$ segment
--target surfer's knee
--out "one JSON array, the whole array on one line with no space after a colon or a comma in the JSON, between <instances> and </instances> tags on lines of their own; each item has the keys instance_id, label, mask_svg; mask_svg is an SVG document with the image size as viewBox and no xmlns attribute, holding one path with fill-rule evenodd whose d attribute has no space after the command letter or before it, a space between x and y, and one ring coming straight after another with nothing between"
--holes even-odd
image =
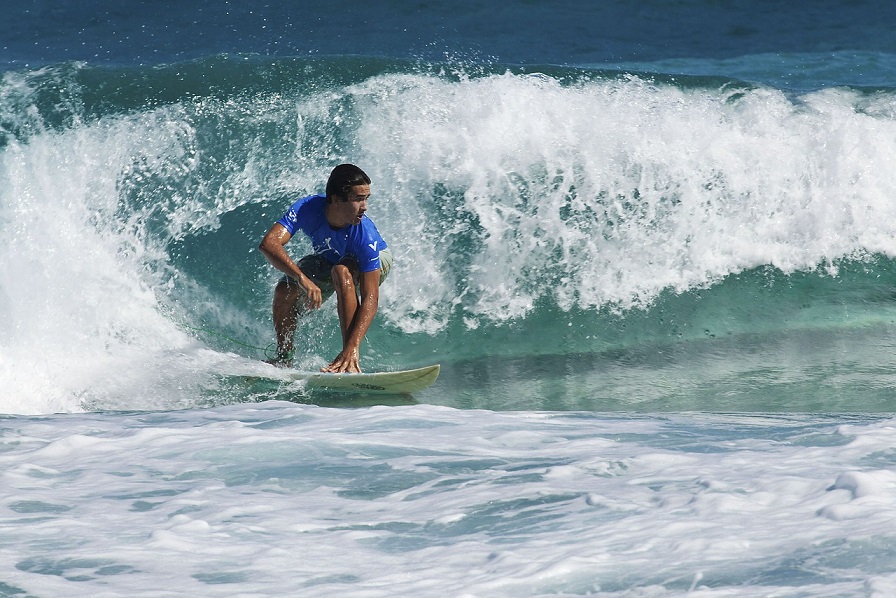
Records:
<instances>
[{"instance_id":1,"label":"surfer's knee","mask_svg":"<svg viewBox=\"0 0 896 598\"><path fill-rule=\"evenodd\" d=\"M298 300L300 296L300 287L295 284L291 284L286 280L282 280L275 286L274 293L274 300L275 304L287 305L290 306L295 304Z\"/></svg>"},{"instance_id":2,"label":"surfer's knee","mask_svg":"<svg viewBox=\"0 0 896 598\"><path fill-rule=\"evenodd\" d=\"M347 265L339 263L332 267L331 272L331 276L334 287L337 293L350 292L354 289L355 285L353 272L351 270Z\"/></svg>"}]
</instances>

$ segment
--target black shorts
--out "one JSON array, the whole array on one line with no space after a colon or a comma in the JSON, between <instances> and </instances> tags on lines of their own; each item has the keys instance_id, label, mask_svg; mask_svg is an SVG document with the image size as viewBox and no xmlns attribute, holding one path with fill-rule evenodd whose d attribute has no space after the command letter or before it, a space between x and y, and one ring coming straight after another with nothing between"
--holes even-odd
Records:
<instances>
[{"instance_id":1,"label":"black shorts","mask_svg":"<svg viewBox=\"0 0 896 598\"><path fill-rule=\"evenodd\" d=\"M333 265L319 254L310 254L300 259L297 263L298 268L319 287L322 293L323 302L327 300L335 291L332 280L331 273ZM391 250L387 248L380 252L381 273L379 283L382 284L391 269L394 259ZM284 275L279 282L285 282L289 285L298 285L297 281L288 275Z\"/></svg>"}]
</instances>

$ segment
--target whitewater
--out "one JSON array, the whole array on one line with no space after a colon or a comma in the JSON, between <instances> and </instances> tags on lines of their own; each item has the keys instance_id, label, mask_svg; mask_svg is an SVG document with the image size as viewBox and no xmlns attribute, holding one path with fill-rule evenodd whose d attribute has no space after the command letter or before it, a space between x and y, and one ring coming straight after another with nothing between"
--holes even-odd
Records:
<instances>
[{"instance_id":1,"label":"whitewater","mask_svg":"<svg viewBox=\"0 0 896 598\"><path fill-rule=\"evenodd\" d=\"M896 219L892 165L896 159L896 59L887 4L740 7L708 3L531 3L428 5L398 2L387 9L349 1L351 29L322 2L302 7L189 0L170 10L92 0L77 5L27 2L0 23L0 447L0 596L432 596L888 596L896 594L896 524L894 518ZM413 397L314 392L264 362L273 345L271 294L278 275L256 249L263 235L297 197L321 191L330 168L355 162L372 177L369 213L397 256L360 359L366 372L442 364L438 382ZM330 304L301 323L296 368L314 370L329 362L340 346L335 308ZM296 256L309 249L297 238L289 245Z\"/></svg>"},{"instance_id":2,"label":"whitewater","mask_svg":"<svg viewBox=\"0 0 896 598\"><path fill-rule=\"evenodd\" d=\"M3 560L4 595L83 596L330 596L337 594L364 596L676 595L885 596L896 590L892 567L893 425L861 417L680 415L632 417L576 413L501 413L428 406L344 410L271 401L205 410L123 414L3 419Z\"/></svg>"}]
</instances>

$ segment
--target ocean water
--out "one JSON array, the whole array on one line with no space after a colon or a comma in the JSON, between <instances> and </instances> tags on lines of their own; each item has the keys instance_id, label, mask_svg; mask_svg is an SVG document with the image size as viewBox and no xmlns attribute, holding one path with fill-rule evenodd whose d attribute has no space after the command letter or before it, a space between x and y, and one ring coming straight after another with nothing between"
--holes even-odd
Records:
<instances>
[{"instance_id":1,"label":"ocean water","mask_svg":"<svg viewBox=\"0 0 896 598\"><path fill-rule=\"evenodd\" d=\"M896 158L896 6L890 3L666 2L347 3L31 1L16 4L0 22L0 536L0 596L465 596L896 596L896 418L896 185L891 175ZM272 348L271 293L278 276L256 249L261 237L297 196L321 191L331 166L349 160L373 178L370 213L397 256L362 351L362 367L371 372L442 363L439 381L412 397L313 393L262 362ZM330 303L300 325L297 368L318 369L340 349L335 308Z\"/></svg>"}]
</instances>

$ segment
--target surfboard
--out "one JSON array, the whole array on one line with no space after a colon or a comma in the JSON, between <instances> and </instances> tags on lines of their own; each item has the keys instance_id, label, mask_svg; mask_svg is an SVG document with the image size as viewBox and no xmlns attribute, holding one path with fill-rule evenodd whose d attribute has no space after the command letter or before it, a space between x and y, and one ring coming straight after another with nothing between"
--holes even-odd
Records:
<instances>
[{"instance_id":1,"label":"surfboard","mask_svg":"<svg viewBox=\"0 0 896 598\"><path fill-rule=\"evenodd\" d=\"M308 388L316 388L331 391L340 391L376 394L400 394L417 392L430 386L437 378L440 372L440 364L436 364L425 367L410 370L364 373L331 373L292 371L286 370L286 377L298 381L304 381Z\"/></svg>"}]
</instances>

